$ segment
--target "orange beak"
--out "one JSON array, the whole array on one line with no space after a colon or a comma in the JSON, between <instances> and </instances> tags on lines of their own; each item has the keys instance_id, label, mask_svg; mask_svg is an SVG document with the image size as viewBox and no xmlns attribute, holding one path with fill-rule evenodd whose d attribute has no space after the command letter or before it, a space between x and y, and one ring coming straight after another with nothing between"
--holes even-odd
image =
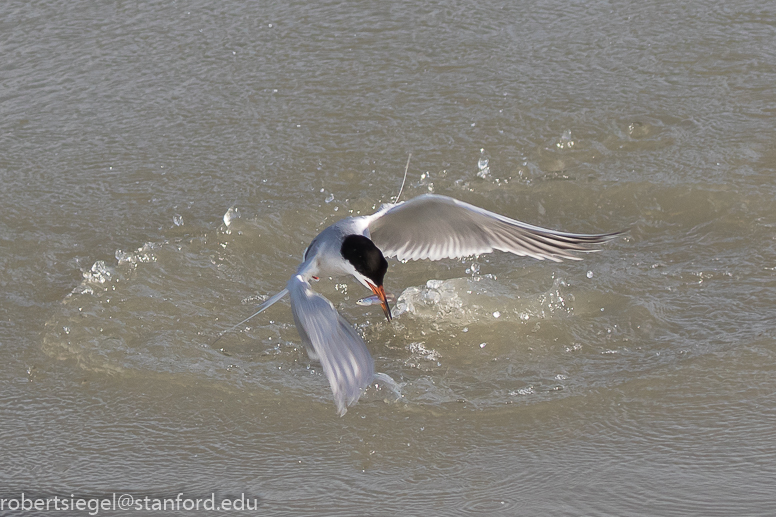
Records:
<instances>
[{"instance_id":1,"label":"orange beak","mask_svg":"<svg viewBox=\"0 0 776 517\"><path fill-rule=\"evenodd\" d=\"M375 286L369 282L369 287L373 292L379 299L381 301L381 305L388 321L391 321L392 319L391 311L386 298L386 294L383 286Z\"/></svg>"}]
</instances>

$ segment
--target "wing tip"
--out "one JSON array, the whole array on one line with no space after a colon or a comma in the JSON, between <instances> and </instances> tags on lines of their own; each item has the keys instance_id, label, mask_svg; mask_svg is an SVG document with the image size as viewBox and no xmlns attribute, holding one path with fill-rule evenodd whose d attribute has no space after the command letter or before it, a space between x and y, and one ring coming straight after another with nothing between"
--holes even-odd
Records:
<instances>
[{"instance_id":1,"label":"wing tip","mask_svg":"<svg viewBox=\"0 0 776 517\"><path fill-rule=\"evenodd\" d=\"M359 387L351 386L350 393L339 393L332 385L332 390L334 394L335 404L337 408L337 415L342 418L347 412L349 407L353 405L360 400L361 397L371 382L371 380L364 385ZM347 386L342 386L344 390L348 391Z\"/></svg>"}]
</instances>

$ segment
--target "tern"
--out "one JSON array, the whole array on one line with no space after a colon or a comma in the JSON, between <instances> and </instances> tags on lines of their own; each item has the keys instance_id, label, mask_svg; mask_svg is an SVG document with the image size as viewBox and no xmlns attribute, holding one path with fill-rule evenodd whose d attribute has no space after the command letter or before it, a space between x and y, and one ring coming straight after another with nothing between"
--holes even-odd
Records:
<instances>
[{"instance_id":1,"label":"tern","mask_svg":"<svg viewBox=\"0 0 776 517\"><path fill-rule=\"evenodd\" d=\"M326 228L315 237L305 251L303 260L283 290L262 303L253 315L232 327L236 328L289 294L293 317L299 334L312 360L318 360L330 385L339 415L344 415L348 407L358 400L363 389L370 385L375 375L373 360L362 337L337 311L331 302L311 288L310 281L323 276L352 276L378 298L388 322L393 318L383 284L388 267L387 257L404 261L425 259L430 260L452 259L484 254L497 250L540 260L560 261L564 259L580 260L573 252L599 251L589 246L604 243L623 233L579 234L556 231L524 223L447 196L426 194L404 202L385 204L372 215L348 217Z\"/></svg>"}]
</instances>

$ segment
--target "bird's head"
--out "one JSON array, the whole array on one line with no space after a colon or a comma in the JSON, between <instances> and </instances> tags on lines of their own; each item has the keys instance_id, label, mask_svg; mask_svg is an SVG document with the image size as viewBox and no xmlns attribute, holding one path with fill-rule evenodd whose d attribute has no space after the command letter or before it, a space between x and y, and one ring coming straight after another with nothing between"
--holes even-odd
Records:
<instances>
[{"instance_id":1,"label":"bird's head","mask_svg":"<svg viewBox=\"0 0 776 517\"><path fill-rule=\"evenodd\" d=\"M360 282L371 290L380 299L382 307L388 321L392 319L390 308L387 301L383 283L388 264L382 253L368 237L353 234L344 238L341 249L341 256L354 267L355 271L354 275Z\"/></svg>"}]
</instances>

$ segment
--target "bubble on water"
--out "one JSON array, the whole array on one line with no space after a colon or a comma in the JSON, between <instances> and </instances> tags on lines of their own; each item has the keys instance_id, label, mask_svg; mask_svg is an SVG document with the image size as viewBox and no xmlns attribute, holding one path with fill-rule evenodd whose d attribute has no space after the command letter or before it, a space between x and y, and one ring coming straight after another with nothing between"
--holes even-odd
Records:
<instances>
[{"instance_id":1,"label":"bubble on water","mask_svg":"<svg viewBox=\"0 0 776 517\"><path fill-rule=\"evenodd\" d=\"M494 318L498 318L502 315L501 314L499 311L494 311L496 312L492 312L494 313L492 314Z\"/></svg>"},{"instance_id":2,"label":"bubble on water","mask_svg":"<svg viewBox=\"0 0 776 517\"><path fill-rule=\"evenodd\" d=\"M487 344L488 343L484 342L479 345L480 348L484 348Z\"/></svg>"},{"instance_id":3,"label":"bubble on water","mask_svg":"<svg viewBox=\"0 0 776 517\"><path fill-rule=\"evenodd\" d=\"M325 201L327 204L333 202L335 198L334 194L332 193L331 193L326 197Z\"/></svg>"},{"instance_id":4,"label":"bubble on water","mask_svg":"<svg viewBox=\"0 0 776 517\"><path fill-rule=\"evenodd\" d=\"M589 270L588 272L587 270L586 277L589 279L593 278L593 272Z\"/></svg>"},{"instance_id":5,"label":"bubble on water","mask_svg":"<svg viewBox=\"0 0 776 517\"><path fill-rule=\"evenodd\" d=\"M180 214L175 214L173 217L173 222L175 225L176 226L182 226L184 223L183 216L179 215Z\"/></svg>"},{"instance_id":6,"label":"bubble on water","mask_svg":"<svg viewBox=\"0 0 776 517\"><path fill-rule=\"evenodd\" d=\"M570 149L574 147L575 143L572 137L571 130L567 128L561 136L559 141L556 143L556 147L560 149Z\"/></svg>"}]
</instances>

